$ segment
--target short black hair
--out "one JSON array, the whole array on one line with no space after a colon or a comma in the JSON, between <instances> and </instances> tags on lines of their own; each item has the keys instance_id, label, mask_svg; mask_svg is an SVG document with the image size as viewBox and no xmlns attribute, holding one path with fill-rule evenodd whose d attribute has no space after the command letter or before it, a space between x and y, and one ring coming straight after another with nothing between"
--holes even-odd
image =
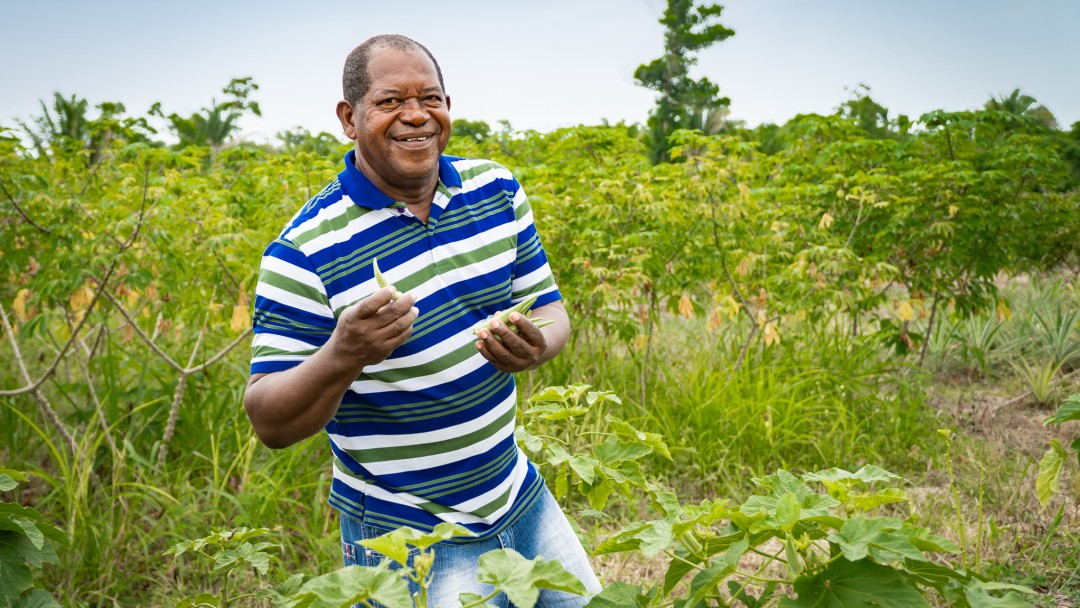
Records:
<instances>
[{"instance_id":1,"label":"short black hair","mask_svg":"<svg viewBox=\"0 0 1080 608\"><path fill-rule=\"evenodd\" d=\"M366 95L370 87L371 82L368 70L369 63L374 51L386 48L390 48L402 51L422 51L433 62L444 96L446 90L441 70L437 61L430 51L417 41L399 34L384 34L371 37L353 49L346 58L343 73L343 91L344 99L349 103L354 105Z\"/></svg>"}]
</instances>

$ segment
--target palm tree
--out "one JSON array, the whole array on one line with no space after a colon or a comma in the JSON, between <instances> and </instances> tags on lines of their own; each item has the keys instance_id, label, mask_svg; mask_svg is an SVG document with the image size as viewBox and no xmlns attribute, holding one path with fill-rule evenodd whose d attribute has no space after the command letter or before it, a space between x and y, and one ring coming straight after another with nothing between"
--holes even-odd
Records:
<instances>
[{"instance_id":1,"label":"palm tree","mask_svg":"<svg viewBox=\"0 0 1080 608\"><path fill-rule=\"evenodd\" d=\"M1035 98L1022 92L1019 88L1015 88L1009 95L996 98L993 96L984 104L984 108L988 110L1000 111L1019 116L1023 116L1033 119L1036 123L1048 128L1057 129L1058 125L1057 119L1045 106L1038 104Z\"/></svg>"}]
</instances>

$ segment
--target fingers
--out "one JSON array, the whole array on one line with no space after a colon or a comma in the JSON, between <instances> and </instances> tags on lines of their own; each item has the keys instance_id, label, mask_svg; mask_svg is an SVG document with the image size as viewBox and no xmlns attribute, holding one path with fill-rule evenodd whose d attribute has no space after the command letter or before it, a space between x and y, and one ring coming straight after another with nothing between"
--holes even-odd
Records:
<instances>
[{"instance_id":1,"label":"fingers","mask_svg":"<svg viewBox=\"0 0 1080 608\"><path fill-rule=\"evenodd\" d=\"M546 348L546 341L542 332L523 315L513 313L509 319L517 328L517 332L494 319L489 325L490 329L485 329L478 332L479 341L475 343L482 355L498 369L505 372L517 372L534 367L539 361Z\"/></svg>"},{"instance_id":2,"label":"fingers","mask_svg":"<svg viewBox=\"0 0 1080 608\"><path fill-rule=\"evenodd\" d=\"M415 308L416 298L415 294L405 293L396 301L391 298L394 291L394 286L387 286L378 290L370 296L358 302L348 309L342 314L348 314L351 320L374 320L374 326L380 328L395 325L403 329L399 321L404 317L412 315L412 319L405 324L409 326L416 317L416 312Z\"/></svg>"}]
</instances>

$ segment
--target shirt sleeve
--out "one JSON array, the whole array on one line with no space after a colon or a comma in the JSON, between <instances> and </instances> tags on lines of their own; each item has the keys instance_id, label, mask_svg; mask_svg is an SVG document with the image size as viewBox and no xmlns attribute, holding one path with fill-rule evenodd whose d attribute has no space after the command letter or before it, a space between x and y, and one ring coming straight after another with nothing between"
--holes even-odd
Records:
<instances>
[{"instance_id":1,"label":"shirt sleeve","mask_svg":"<svg viewBox=\"0 0 1080 608\"><path fill-rule=\"evenodd\" d=\"M513 204L517 233L517 246L512 285L512 302L516 304L527 297L534 295L538 296L533 308L539 307L562 299L547 259L546 254L534 224L532 211L524 190L515 178L512 182L513 190Z\"/></svg>"},{"instance_id":2,"label":"shirt sleeve","mask_svg":"<svg viewBox=\"0 0 1080 608\"><path fill-rule=\"evenodd\" d=\"M251 369L252 374L282 371L298 365L321 348L330 337L336 325L336 318L331 308L324 284L313 268L307 256L293 243L283 238L278 238L268 247L263 256L255 293Z\"/></svg>"}]
</instances>

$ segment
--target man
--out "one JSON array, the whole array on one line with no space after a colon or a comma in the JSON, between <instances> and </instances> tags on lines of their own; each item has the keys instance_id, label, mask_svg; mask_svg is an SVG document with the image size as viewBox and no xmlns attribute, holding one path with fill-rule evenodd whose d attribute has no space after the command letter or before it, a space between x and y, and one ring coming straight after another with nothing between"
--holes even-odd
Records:
<instances>
[{"instance_id":1,"label":"man","mask_svg":"<svg viewBox=\"0 0 1080 608\"><path fill-rule=\"evenodd\" d=\"M356 143L337 179L302 207L264 254L255 303L252 373L243 402L258 436L269 447L280 449L326 429L334 457L331 503L341 511L344 561L373 566L380 558L356 543L402 525L428 531L443 520L463 525L478 536L436 545L431 605L455 606L460 592L489 593L491 587L475 583L478 556L499 547L512 547L529 558L558 559L595 594L600 588L584 552L535 467L513 443L516 396L512 373L537 367L558 354L567 342L569 323L520 185L506 169L492 162L442 156L451 133L450 106L438 64L427 49L407 37L392 35L371 38L349 53L344 70L344 99L336 107L345 134ZM472 328L496 312L535 294L532 314L553 322L541 329L517 312L509 317L516 331L497 321L474 335ZM581 606L585 598L546 591L540 606ZM379 288L373 273L375 261L393 286Z\"/></svg>"}]
</instances>

